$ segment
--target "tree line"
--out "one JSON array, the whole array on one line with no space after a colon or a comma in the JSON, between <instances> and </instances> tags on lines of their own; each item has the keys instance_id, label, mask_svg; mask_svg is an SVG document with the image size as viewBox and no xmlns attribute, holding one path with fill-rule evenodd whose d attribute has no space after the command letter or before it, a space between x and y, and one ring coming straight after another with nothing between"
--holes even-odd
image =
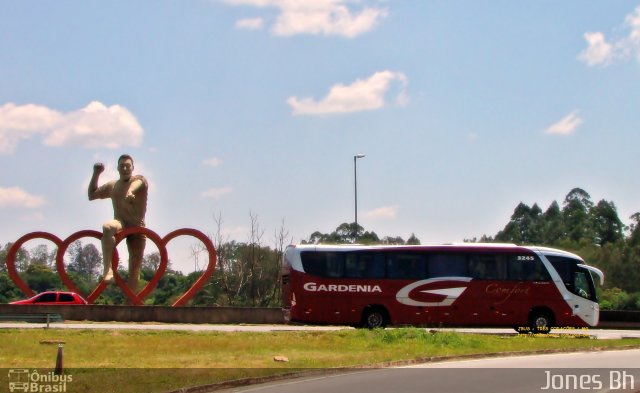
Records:
<instances>
[{"instance_id":1,"label":"tree line","mask_svg":"<svg viewBox=\"0 0 640 393\"><path fill-rule=\"evenodd\" d=\"M601 200L594 204L589 193L580 188L574 188L566 196L561 206L555 200L544 212L536 202L531 207L521 202L517 205L508 223L494 236L483 236L469 241L492 242L505 242L523 245L537 245L553 247L573 252L581 256L587 263L597 267L605 273L605 286L599 289L599 298L602 309L633 309L640 310L640 213L636 213L628 218L632 221L627 227L620 219L615 204L611 201Z\"/></svg>"},{"instance_id":2,"label":"tree line","mask_svg":"<svg viewBox=\"0 0 640 393\"><path fill-rule=\"evenodd\" d=\"M471 242L505 242L523 245L537 245L555 247L576 253L606 273L605 287L598 288L602 309L640 309L640 212L631 216L631 224L627 226L621 222L614 202L604 200L594 203L585 189L573 188L561 203L554 201L544 212L536 202L531 207L521 202L516 206L508 223L493 236L485 235L464 241ZM194 306L235 306L262 307L279 306L281 294L280 273L282 257L286 245L293 242L283 224L269 237L260 226L257 215L250 213L250 230L244 243L223 236L221 215L214 217L215 231L211 237L217 252L217 264L212 278L189 303ZM29 250L21 248L16 257L16 266L22 278L36 292L55 289L64 289L56 271L55 260L55 249L51 250L45 245L39 245ZM102 269L102 254L95 246L77 241L67 249L65 264L68 275L86 296L98 283ZM414 233L406 240L399 236L379 236L355 223L342 223L333 231L326 233L316 231L300 242L308 244L365 244L414 245L421 243ZM151 305L170 305L200 277L200 271L186 274L173 269L170 260L167 270L145 303ZM25 297L10 279L6 270L6 254L12 243L7 243L0 251L0 304ZM161 261L158 252L144 256L142 269L141 286L151 280ZM97 300L97 304L125 304L125 299L119 288L110 286ZM205 250L203 246L195 245L191 256L197 261ZM127 271L121 269L120 274L126 279Z\"/></svg>"}]
</instances>

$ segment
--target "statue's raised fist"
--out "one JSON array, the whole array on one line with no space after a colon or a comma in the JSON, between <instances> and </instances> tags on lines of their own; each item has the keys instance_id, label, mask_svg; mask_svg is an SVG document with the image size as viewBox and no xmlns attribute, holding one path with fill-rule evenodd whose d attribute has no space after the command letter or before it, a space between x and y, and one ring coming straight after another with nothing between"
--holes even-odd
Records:
<instances>
[{"instance_id":1,"label":"statue's raised fist","mask_svg":"<svg viewBox=\"0 0 640 393\"><path fill-rule=\"evenodd\" d=\"M96 173L101 173L103 172L105 168L103 163L95 163L93 169L95 174Z\"/></svg>"}]
</instances>

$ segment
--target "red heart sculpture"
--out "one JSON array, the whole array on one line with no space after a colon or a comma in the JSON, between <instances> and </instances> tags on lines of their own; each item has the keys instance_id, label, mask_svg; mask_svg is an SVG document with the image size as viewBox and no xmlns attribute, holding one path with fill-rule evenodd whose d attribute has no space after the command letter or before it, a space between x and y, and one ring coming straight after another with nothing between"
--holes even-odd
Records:
<instances>
[{"instance_id":1,"label":"red heart sculpture","mask_svg":"<svg viewBox=\"0 0 640 393\"><path fill-rule=\"evenodd\" d=\"M166 246L171 240L179 236L192 236L203 242L209 254L209 262L206 269L199 278L172 306L183 306L206 284L215 269L217 257L215 249L210 239L200 231L189 228L178 229L161 238L152 230L142 227L132 227L116 233L116 245L130 234L142 234L151 239L157 246L161 256L160 266L152 278L142 290L137 294L133 292L117 272L119 260L117 248L115 246L111 263L115 281L133 305L143 305L143 301L154 289L166 270L168 262L168 256ZM91 230L83 230L73 234L63 241L54 235L46 232L33 232L23 236L13 244L7 255L7 268L12 281L28 296L36 295L19 276L15 264L15 257L22 244L29 240L40 238L49 240L58 246L56 257L56 266L60 277L65 286L70 290L79 293L81 293L67 274L64 265L64 254L71 243L83 237L92 237L102 239L102 233ZM87 297L88 303L92 304L106 288L107 284L102 280L94 290Z\"/></svg>"},{"instance_id":2,"label":"red heart sculpture","mask_svg":"<svg viewBox=\"0 0 640 393\"><path fill-rule=\"evenodd\" d=\"M18 251L25 242L38 238L49 240L59 247L63 241L56 236L46 232L32 232L23 236L13 243L9 250L6 258L6 262L8 273L13 282L19 287L26 296L30 297L35 296L35 293L20 277L15 266L15 258Z\"/></svg>"}]
</instances>

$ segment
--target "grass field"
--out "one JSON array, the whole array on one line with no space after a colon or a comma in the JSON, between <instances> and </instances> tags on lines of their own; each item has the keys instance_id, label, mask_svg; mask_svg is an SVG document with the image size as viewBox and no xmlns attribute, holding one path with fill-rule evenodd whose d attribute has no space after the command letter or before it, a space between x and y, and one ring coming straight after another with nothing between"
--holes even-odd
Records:
<instances>
[{"instance_id":1,"label":"grass field","mask_svg":"<svg viewBox=\"0 0 640 393\"><path fill-rule=\"evenodd\" d=\"M378 366L391 362L412 361L418 359L476 354L507 353L579 349L604 349L617 347L640 346L640 339L610 340L550 336L492 336L429 331L415 328L380 330L347 330L323 332L296 331L255 333L251 332L206 332L115 330L12 329L0 330L0 367L6 369L37 369L41 373L51 372L55 365L58 341L64 341L63 361L66 374L74 377L66 386L66 392L166 392L183 387L209 384L238 379L295 372L305 370L349 367ZM6 386L7 372L0 375L0 386ZM281 357L284 361L275 361L274 357Z\"/></svg>"}]
</instances>

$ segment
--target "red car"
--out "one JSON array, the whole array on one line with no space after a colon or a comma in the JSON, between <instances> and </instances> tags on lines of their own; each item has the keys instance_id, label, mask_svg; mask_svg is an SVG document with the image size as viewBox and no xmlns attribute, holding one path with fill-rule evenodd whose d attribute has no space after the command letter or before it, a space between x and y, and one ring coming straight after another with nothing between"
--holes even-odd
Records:
<instances>
[{"instance_id":1,"label":"red car","mask_svg":"<svg viewBox=\"0 0 640 393\"><path fill-rule=\"evenodd\" d=\"M31 298L23 300L11 302L10 304L17 305L86 305L87 301L81 296L73 292L51 291L45 291Z\"/></svg>"}]
</instances>

